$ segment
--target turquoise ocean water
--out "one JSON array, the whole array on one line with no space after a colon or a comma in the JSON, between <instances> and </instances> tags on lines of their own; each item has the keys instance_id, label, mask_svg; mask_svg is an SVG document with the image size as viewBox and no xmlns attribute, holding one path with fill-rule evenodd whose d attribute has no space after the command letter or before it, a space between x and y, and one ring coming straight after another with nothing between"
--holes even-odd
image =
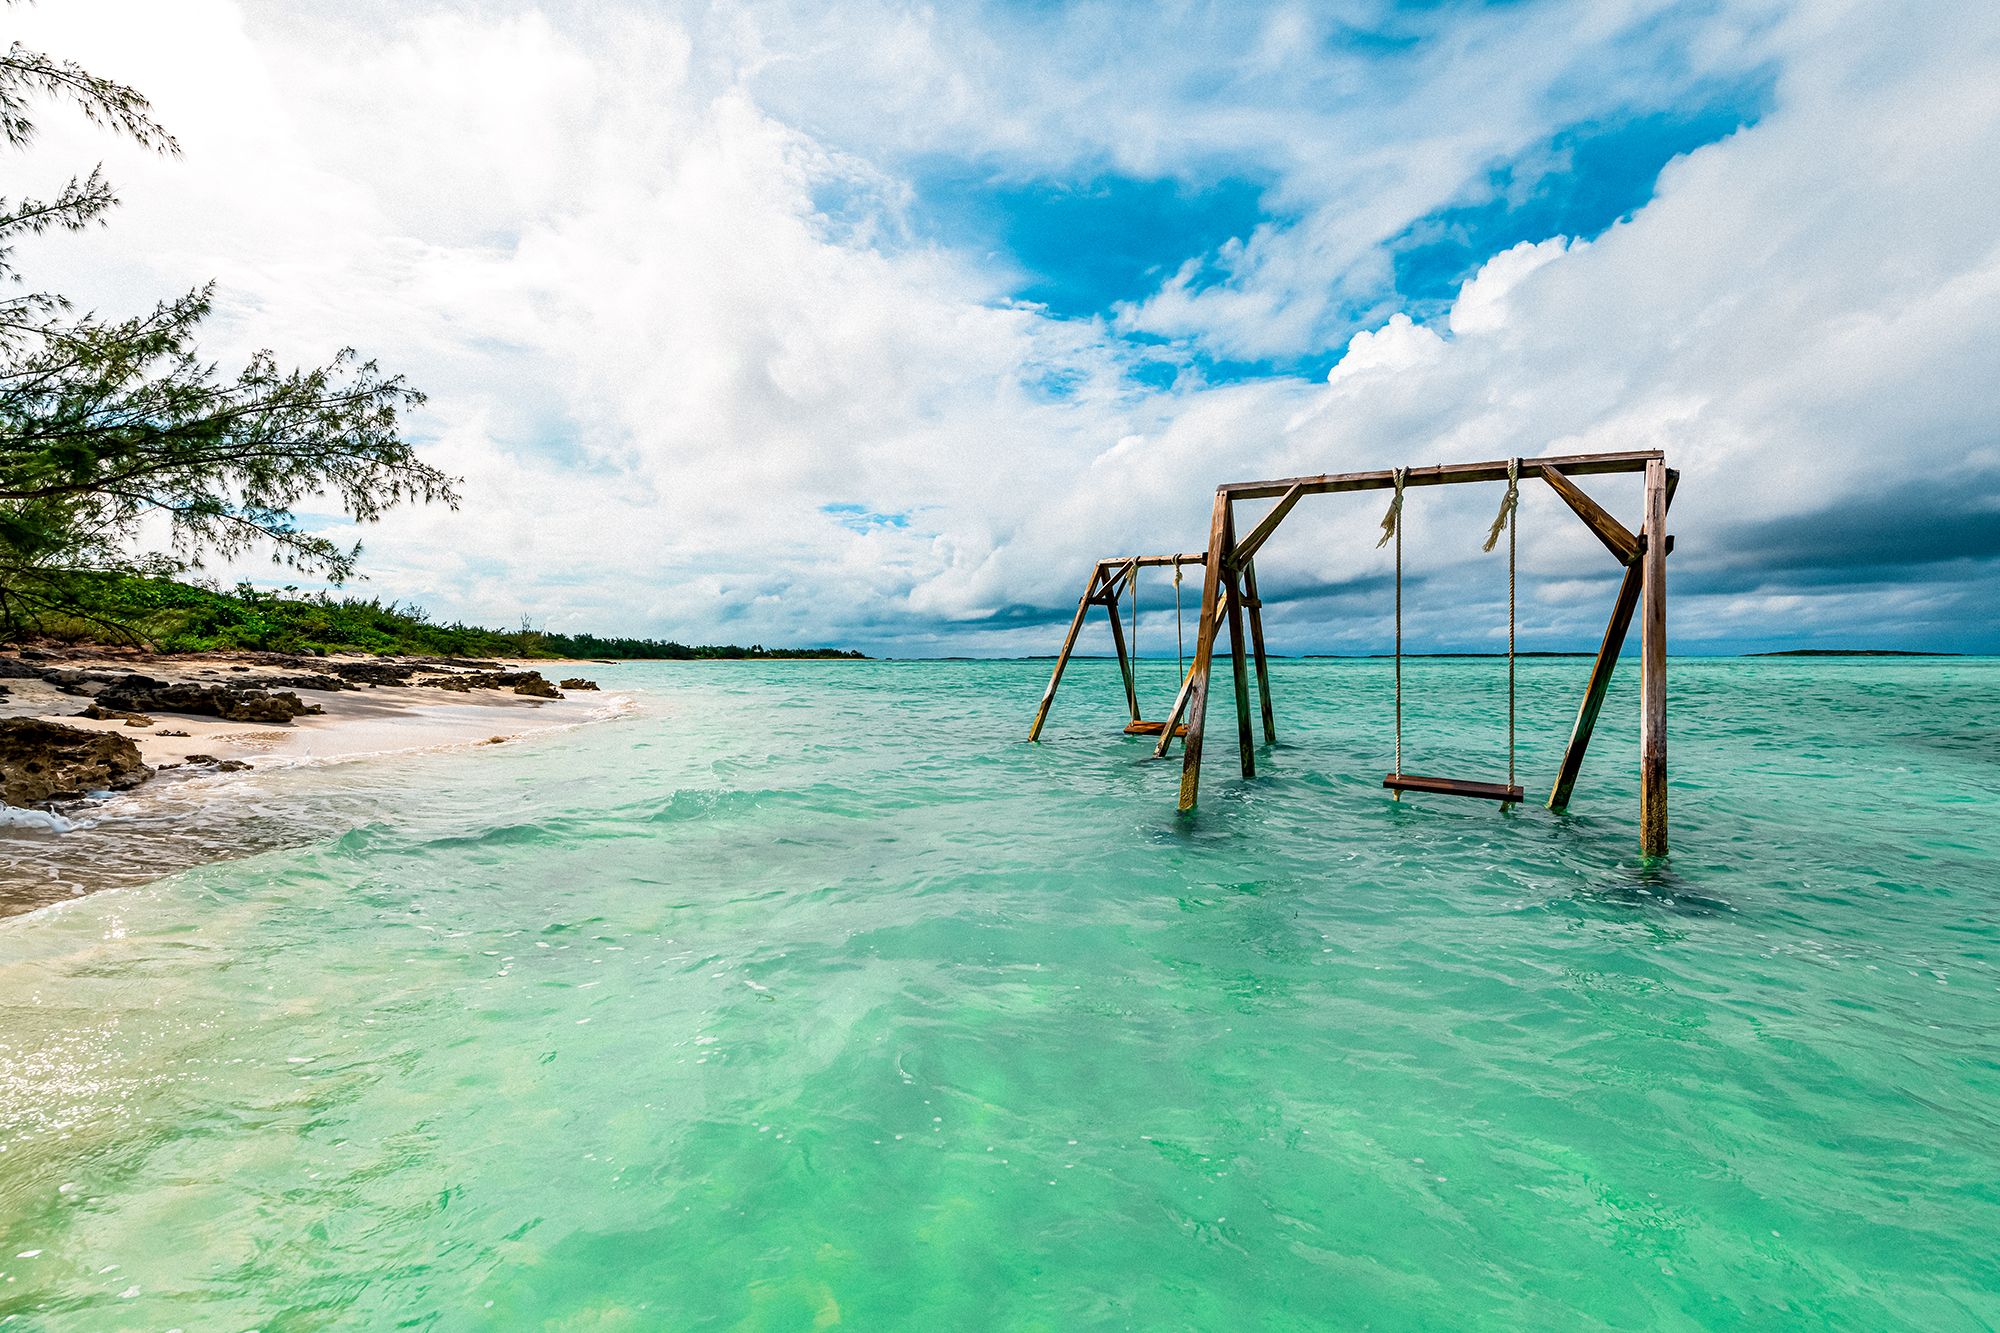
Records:
<instances>
[{"instance_id":1,"label":"turquoise ocean water","mask_svg":"<svg viewBox=\"0 0 2000 1333\"><path fill-rule=\"evenodd\" d=\"M1635 682L1619 680L1571 814L1386 795L1388 664L1283 660L1274 666L1280 737L1255 784L1236 779L1229 696L1218 694L1203 807L1189 820L1172 812L1177 769L1123 735L1113 666L1075 666L1039 748L1022 744L1047 663L683 664L602 669L639 707L625 718L503 747L243 776L259 838L298 844L0 923L0 1319L31 1329L580 1329L1993 1328L2000 1314L2000 662L1676 661L1671 669L1674 855L1661 867L1637 860ZM1409 769L1501 776L1504 670L1494 661L1413 664ZM1575 660L1524 663L1521 772L1544 795L1588 666ZM1148 691L1163 708L1173 665L1147 663Z\"/></svg>"}]
</instances>

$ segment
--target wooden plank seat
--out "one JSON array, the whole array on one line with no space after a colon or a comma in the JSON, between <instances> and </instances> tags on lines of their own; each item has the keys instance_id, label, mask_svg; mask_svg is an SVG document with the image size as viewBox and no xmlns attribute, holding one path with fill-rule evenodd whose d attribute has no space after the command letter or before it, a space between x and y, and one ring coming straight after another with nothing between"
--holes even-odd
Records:
<instances>
[{"instance_id":1,"label":"wooden plank seat","mask_svg":"<svg viewBox=\"0 0 2000 1333\"><path fill-rule=\"evenodd\" d=\"M1498 801L1504 803L1519 803L1525 798L1522 786L1392 773L1384 777L1383 786L1392 790L1465 797Z\"/></svg>"},{"instance_id":2,"label":"wooden plank seat","mask_svg":"<svg viewBox=\"0 0 2000 1333\"><path fill-rule=\"evenodd\" d=\"M1133 735L1158 736L1164 732L1166 724L1162 721L1148 720L1135 720L1125 725L1124 734ZM1184 737L1187 729L1185 724L1175 726L1174 735Z\"/></svg>"}]
</instances>

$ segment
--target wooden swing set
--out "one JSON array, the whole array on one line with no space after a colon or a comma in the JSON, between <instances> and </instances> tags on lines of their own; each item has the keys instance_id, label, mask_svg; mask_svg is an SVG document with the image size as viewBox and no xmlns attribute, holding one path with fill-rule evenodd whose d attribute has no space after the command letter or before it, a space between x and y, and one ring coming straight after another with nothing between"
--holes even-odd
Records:
<instances>
[{"instance_id":1,"label":"wooden swing set","mask_svg":"<svg viewBox=\"0 0 2000 1333\"><path fill-rule=\"evenodd\" d=\"M1665 532L1667 511L1679 478L1657 450L1442 465L1226 484L1216 490L1208 547L1204 553L1112 558L1095 563L1035 716L1028 740L1038 740L1090 607L1103 606L1108 613L1130 715L1129 734L1158 735L1154 757L1164 757L1176 736L1184 740L1179 810L1192 810L1197 802L1211 668L1217 637L1226 623L1230 642L1241 770L1245 779L1255 777L1255 745L1249 707L1250 674L1254 668L1265 742L1275 742L1275 724L1254 559L1296 505L1307 496L1378 490L1393 492L1378 546L1395 542L1395 764L1383 784L1398 800L1404 792L1469 797L1513 805L1525 797L1515 778L1515 523L1520 482L1540 477L1624 567L1623 578L1547 806L1555 812L1566 810L1635 611L1641 611L1641 851L1651 857L1667 852L1665 560L1674 542ZM1410 775L1403 770L1402 719L1402 509L1408 488L1503 481L1508 488L1485 545L1490 552L1504 532L1508 548L1507 782ZM1174 569L1177 645L1183 637L1180 588L1183 567L1202 567L1203 588L1192 662L1185 662L1173 707L1164 719L1143 719L1136 682L1139 570L1170 566ZM1643 517L1636 533L1598 505L1572 478L1623 473L1644 473ZM1275 501L1244 537L1238 538L1235 505L1265 499ZM1133 637L1129 653L1121 620L1121 599L1130 596Z\"/></svg>"}]
</instances>

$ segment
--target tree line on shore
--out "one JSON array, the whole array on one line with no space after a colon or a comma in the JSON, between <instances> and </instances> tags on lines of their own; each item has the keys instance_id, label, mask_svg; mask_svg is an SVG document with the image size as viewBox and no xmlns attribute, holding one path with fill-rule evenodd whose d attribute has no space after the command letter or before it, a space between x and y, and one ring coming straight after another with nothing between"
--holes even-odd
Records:
<instances>
[{"instance_id":1,"label":"tree line on shore","mask_svg":"<svg viewBox=\"0 0 2000 1333\"><path fill-rule=\"evenodd\" d=\"M260 590L242 583L232 590L163 578L104 572L74 576L65 595L73 609L47 608L36 617L33 638L69 644L138 644L166 653L261 651L290 654L356 652L386 655L475 658L600 658L657 660L864 659L860 652L828 648L773 648L727 644L691 645L670 640L531 629L502 630L434 621L420 608L351 595ZM23 635L0 632L0 642L19 641Z\"/></svg>"}]
</instances>

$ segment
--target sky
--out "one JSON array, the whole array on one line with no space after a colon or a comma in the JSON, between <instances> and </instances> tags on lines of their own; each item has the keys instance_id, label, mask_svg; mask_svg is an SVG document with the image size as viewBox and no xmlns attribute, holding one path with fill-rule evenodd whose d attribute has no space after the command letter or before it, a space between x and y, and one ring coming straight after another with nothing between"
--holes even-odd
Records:
<instances>
[{"instance_id":1,"label":"sky","mask_svg":"<svg viewBox=\"0 0 2000 1333\"><path fill-rule=\"evenodd\" d=\"M1327 3L668 3L663 0L49 0L0 10L12 37L140 88L184 149L160 159L51 109L37 146L7 163L15 195L102 161L124 200L107 228L23 246L25 278L109 315L218 280L206 351L227 366L262 346L303 365L351 345L429 393L408 431L424 457L464 479L461 507L400 510L365 528L361 593L425 606L438 619L720 642L836 645L891 656L1050 654L1097 558L1202 548L1218 483L1409 464L1657 447L1680 472L1669 583L1670 644L1682 653L1845 647L2000 652L2000 5L1848 0L1331 0ZM1274 652L1386 652L1392 600L1378 494L1303 503L1257 560ZM1406 625L1412 648L1478 652L1505 646L1505 556L1480 553L1500 487L1420 491L1406 508ZM1619 570L1546 487L1529 487L1520 504L1520 644L1534 650L1595 648ZM1173 653L1174 589L1165 575L1141 584L1140 651ZM1637 480L1604 477L1586 488L1637 527ZM281 585L286 572L256 562L209 572ZM310 527L352 537L336 514L306 513Z\"/></svg>"}]
</instances>

